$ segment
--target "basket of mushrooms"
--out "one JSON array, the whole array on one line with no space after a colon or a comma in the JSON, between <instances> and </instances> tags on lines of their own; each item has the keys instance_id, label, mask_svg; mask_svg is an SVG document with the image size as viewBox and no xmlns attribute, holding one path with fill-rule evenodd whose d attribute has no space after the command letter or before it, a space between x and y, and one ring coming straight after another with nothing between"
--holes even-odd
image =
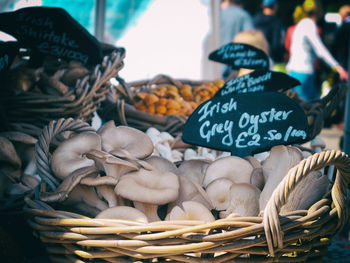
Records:
<instances>
[{"instance_id":1,"label":"basket of mushrooms","mask_svg":"<svg viewBox=\"0 0 350 263\"><path fill-rule=\"evenodd\" d=\"M125 82L122 78L118 78L119 84L108 94L107 98L101 105L98 112L103 121L115 120L116 123L133 127L138 129L144 131L151 127L176 135L181 132L188 117L198 105L214 96L215 93L223 86L224 82L222 79L214 81L198 81L183 79L175 79L167 75L161 74L151 79L143 80L132 82Z\"/></svg>"},{"instance_id":2,"label":"basket of mushrooms","mask_svg":"<svg viewBox=\"0 0 350 263\"><path fill-rule=\"evenodd\" d=\"M321 142L314 142L314 150L282 145L276 146L264 154L242 158L235 156L224 156L212 161L196 159L174 163L165 158L155 155L152 140L143 131L127 126L116 126L113 121L109 121L96 131L88 124L80 120L69 118L52 121L43 129L36 145L36 164L41 180L39 193L25 197L25 211L28 215L28 223L46 247L52 262L299 262L319 262L326 253L334 235L342 228L348 218L348 209L345 198L350 176L350 159L344 152L332 150L326 152Z\"/></svg>"},{"instance_id":3,"label":"basket of mushrooms","mask_svg":"<svg viewBox=\"0 0 350 263\"><path fill-rule=\"evenodd\" d=\"M6 131L13 130L24 132L37 137L40 133L42 128L54 119L71 117L81 119L87 122L91 121L94 113L105 98L111 86L110 79L117 76L118 72L122 69L125 52L124 48L117 47L101 43L103 54L103 58L99 64L90 66L74 60L65 60L48 56L43 57L39 60L30 50L20 49L18 54L6 76L6 83L0 91L0 99L1 109L0 114L3 120L3 124L1 129Z\"/></svg>"},{"instance_id":4,"label":"basket of mushrooms","mask_svg":"<svg viewBox=\"0 0 350 263\"><path fill-rule=\"evenodd\" d=\"M215 81L199 81L175 79L167 75L161 74L151 79L143 80L132 82L126 82L121 78L117 78L119 85L116 85L108 94L106 100L102 102L98 110L99 115L103 121L113 120L119 125L127 125L145 131L151 127L167 132L174 136L180 135L188 117L198 105L211 98L225 84L221 78ZM332 83L332 87L327 95L320 99L312 101L305 101L300 98L297 93L289 90L284 93L293 99L301 106L308 118L310 139L315 138L324 126L325 121L330 118L345 95L347 90L347 83L339 82L336 78Z\"/></svg>"}]
</instances>

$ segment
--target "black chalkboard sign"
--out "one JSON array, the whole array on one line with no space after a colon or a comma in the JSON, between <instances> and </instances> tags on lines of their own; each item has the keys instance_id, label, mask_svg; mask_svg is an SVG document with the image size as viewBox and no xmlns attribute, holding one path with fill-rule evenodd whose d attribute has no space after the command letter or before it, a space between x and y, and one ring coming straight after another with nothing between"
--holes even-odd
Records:
<instances>
[{"instance_id":1,"label":"black chalkboard sign","mask_svg":"<svg viewBox=\"0 0 350 263\"><path fill-rule=\"evenodd\" d=\"M14 42L11 41L7 42L0 42L0 80L3 80L9 69L11 65L19 50L19 47L17 42Z\"/></svg>"},{"instance_id":2,"label":"black chalkboard sign","mask_svg":"<svg viewBox=\"0 0 350 263\"><path fill-rule=\"evenodd\" d=\"M101 62L102 56L101 48L99 42L83 27L67 13L64 9L52 7L29 7L14 11L0 14L0 30L1 30L15 37L19 42L22 47L31 48L43 55L49 55L69 60L74 60L79 61L85 64L95 65Z\"/></svg>"},{"instance_id":3,"label":"black chalkboard sign","mask_svg":"<svg viewBox=\"0 0 350 263\"><path fill-rule=\"evenodd\" d=\"M268 150L272 147L278 145L289 145L289 144L306 142L308 137L308 127L307 118L301 107L294 101L282 93L276 92L264 92L260 93L232 94L222 97L215 97L201 104L189 117L184 127L182 140L187 143L206 147L223 151L229 151L233 155L242 157Z\"/></svg>"},{"instance_id":4,"label":"black chalkboard sign","mask_svg":"<svg viewBox=\"0 0 350 263\"><path fill-rule=\"evenodd\" d=\"M253 72L242 76L241 77L228 80L224 85L214 96L223 96L234 93L248 93L270 91L278 91L282 92L287 90L295 86L300 85L300 82L296 79L284 73L264 70L257 70Z\"/></svg>"},{"instance_id":5,"label":"black chalkboard sign","mask_svg":"<svg viewBox=\"0 0 350 263\"><path fill-rule=\"evenodd\" d=\"M231 42L210 53L208 58L213 61L223 63L230 66L234 69L246 68L249 69L269 69L269 59L267 55L264 51L253 46L248 44L239 43L235 43Z\"/></svg>"}]
</instances>

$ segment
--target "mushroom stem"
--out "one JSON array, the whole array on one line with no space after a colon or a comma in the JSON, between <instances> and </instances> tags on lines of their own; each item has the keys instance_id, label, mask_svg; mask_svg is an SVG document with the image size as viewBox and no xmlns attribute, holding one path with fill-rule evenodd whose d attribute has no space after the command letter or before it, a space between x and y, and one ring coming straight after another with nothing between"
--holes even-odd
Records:
<instances>
[{"instance_id":1,"label":"mushroom stem","mask_svg":"<svg viewBox=\"0 0 350 263\"><path fill-rule=\"evenodd\" d=\"M109 185L100 185L96 187L97 193L99 197L107 201L109 207L113 207L118 205L117 197L114 191L114 187Z\"/></svg>"},{"instance_id":2,"label":"mushroom stem","mask_svg":"<svg viewBox=\"0 0 350 263\"><path fill-rule=\"evenodd\" d=\"M150 222L159 221L161 220L158 215L157 211L158 209L158 205L154 204L150 204L139 202L134 201L134 204L135 208L144 213L147 217L149 221Z\"/></svg>"}]
</instances>

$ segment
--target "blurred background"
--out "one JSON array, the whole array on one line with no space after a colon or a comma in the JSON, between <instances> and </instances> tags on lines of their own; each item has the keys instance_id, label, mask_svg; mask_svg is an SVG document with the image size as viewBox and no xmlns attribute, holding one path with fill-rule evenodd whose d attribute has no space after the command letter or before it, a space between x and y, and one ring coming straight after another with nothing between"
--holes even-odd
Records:
<instances>
[{"instance_id":1,"label":"blurred background","mask_svg":"<svg viewBox=\"0 0 350 263\"><path fill-rule=\"evenodd\" d=\"M67 2L58 0L1 0L0 5L0 12L12 11L27 6L47 6L62 7L68 12L92 34L99 36L99 40L126 48L125 68L119 74L128 81L151 78L160 73L167 74L177 78L204 79L211 79L219 77L217 65L208 63L207 54L203 48L204 41L214 41L213 47L217 48L214 37L217 30L217 20L219 15L220 0L120 0L116 1L110 0L76 0ZM324 12L323 19L319 22L322 29L322 39L327 46L331 47L336 29L342 20L337 12L340 6L348 3L348 1L338 0L321 0ZM303 0L280 0L277 15L286 29L293 24L292 14L296 5L301 4ZM261 0L243 0L244 7L252 16L261 10ZM9 40L9 36L1 33L0 40ZM96 19L98 15L100 20Z\"/></svg>"}]
</instances>

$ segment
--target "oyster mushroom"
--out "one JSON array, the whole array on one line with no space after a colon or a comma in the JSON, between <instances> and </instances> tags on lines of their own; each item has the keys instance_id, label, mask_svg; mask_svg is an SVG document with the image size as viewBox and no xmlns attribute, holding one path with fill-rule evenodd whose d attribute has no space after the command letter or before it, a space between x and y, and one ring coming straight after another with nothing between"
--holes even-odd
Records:
<instances>
[{"instance_id":1,"label":"oyster mushroom","mask_svg":"<svg viewBox=\"0 0 350 263\"><path fill-rule=\"evenodd\" d=\"M37 139L32 136L22 132L14 131L8 131L4 132L0 132L0 137L4 137L11 141L13 144L21 160L24 164L25 166L33 159L34 159L35 150L34 148L37 141Z\"/></svg>"},{"instance_id":2,"label":"oyster mushroom","mask_svg":"<svg viewBox=\"0 0 350 263\"><path fill-rule=\"evenodd\" d=\"M20 168L22 164L20 157L19 157L13 144L10 140L4 137L0 137L0 162L6 163L10 165L14 168Z\"/></svg>"},{"instance_id":3,"label":"oyster mushroom","mask_svg":"<svg viewBox=\"0 0 350 263\"><path fill-rule=\"evenodd\" d=\"M106 184L102 185L96 186L97 195L102 199L106 201L107 202L109 207L114 207L118 205L118 199L114 191L115 186L107 185Z\"/></svg>"},{"instance_id":4,"label":"oyster mushroom","mask_svg":"<svg viewBox=\"0 0 350 263\"><path fill-rule=\"evenodd\" d=\"M181 206L182 203L186 201L196 201L202 204L210 210L214 208L214 206L211 200L208 195L200 185L194 181L193 181L188 177L181 175L179 177L178 175L179 181L179 194L177 198L174 202L169 203L168 207L168 211L171 211L172 208L176 206Z\"/></svg>"},{"instance_id":5,"label":"oyster mushroom","mask_svg":"<svg viewBox=\"0 0 350 263\"><path fill-rule=\"evenodd\" d=\"M83 167L94 166L94 161L86 157L86 153L92 150L101 150L101 137L97 134L93 132L85 132L76 135L62 142L57 148L54 152L51 161L51 168L56 177L60 178L62 180L74 171L78 169Z\"/></svg>"},{"instance_id":6,"label":"oyster mushroom","mask_svg":"<svg viewBox=\"0 0 350 263\"><path fill-rule=\"evenodd\" d=\"M118 180L120 176L127 173L127 172L134 171L139 169L139 167L129 161L118 158L106 152L101 151L99 150L95 150L94 149L86 153L86 157L93 160L94 161L96 166L99 170L104 171L107 176L112 177Z\"/></svg>"},{"instance_id":7,"label":"oyster mushroom","mask_svg":"<svg viewBox=\"0 0 350 263\"><path fill-rule=\"evenodd\" d=\"M235 183L250 183L250 179L253 168L251 164L246 160L242 158L235 156L228 156L216 160L209 165L206 170L205 176L203 182L203 186L206 188L209 184L211 182L218 178L224 177L230 180Z\"/></svg>"},{"instance_id":8,"label":"oyster mushroom","mask_svg":"<svg viewBox=\"0 0 350 263\"><path fill-rule=\"evenodd\" d=\"M186 160L188 161L183 161L178 168L180 174L187 177L191 178L191 180L197 183L202 186L206 170L210 163L210 161L206 160Z\"/></svg>"},{"instance_id":9,"label":"oyster mushroom","mask_svg":"<svg viewBox=\"0 0 350 263\"><path fill-rule=\"evenodd\" d=\"M226 211L220 212L220 218L225 218L233 213L238 214L242 216L257 216L259 213L259 199L261 191L256 187L250 184L244 183L238 184L233 184L230 189L230 202L228 207Z\"/></svg>"},{"instance_id":10,"label":"oyster mushroom","mask_svg":"<svg viewBox=\"0 0 350 263\"><path fill-rule=\"evenodd\" d=\"M307 209L313 204L320 200L325 193L329 190L330 183L327 175L320 171L316 171L309 174L300 181L290 193L286 204L282 206L280 214L297 210L302 210Z\"/></svg>"},{"instance_id":11,"label":"oyster mushroom","mask_svg":"<svg viewBox=\"0 0 350 263\"><path fill-rule=\"evenodd\" d=\"M131 127L125 126L116 126L113 120L103 125L97 132L102 138L102 150L110 153L120 158L135 161L143 167L143 168L150 169L152 168L145 163L137 159L143 159L151 155L154 149L152 141L146 134L141 131Z\"/></svg>"},{"instance_id":12,"label":"oyster mushroom","mask_svg":"<svg viewBox=\"0 0 350 263\"><path fill-rule=\"evenodd\" d=\"M21 168L22 169L24 174L33 175L35 175L37 172L35 156L35 144L37 141L37 139L25 133L16 131L7 131L5 132L1 132L0 135L6 138L12 142L19 157L22 163Z\"/></svg>"},{"instance_id":13,"label":"oyster mushroom","mask_svg":"<svg viewBox=\"0 0 350 263\"><path fill-rule=\"evenodd\" d=\"M70 193L68 197L65 201L62 202L62 205L67 206L71 206L78 210L80 212L86 215L94 217L99 213L104 210L108 208L108 205L98 197L93 187L85 186L81 185L77 185Z\"/></svg>"},{"instance_id":14,"label":"oyster mushroom","mask_svg":"<svg viewBox=\"0 0 350 263\"><path fill-rule=\"evenodd\" d=\"M73 190L80 182L84 177L92 177L90 176L96 177L99 173L97 168L93 166L86 166L88 167L83 167L75 170L69 175L64 178L64 179L58 187L54 192L45 192L40 195L40 199L43 201L50 202L61 202L67 199Z\"/></svg>"},{"instance_id":15,"label":"oyster mushroom","mask_svg":"<svg viewBox=\"0 0 350 263\"><path fill-rule=\"evenodd\" d=\"M118 219L131 220L140 222L144 223L148 223L148 220L145 214L135 208L127 206L119 206L115 207L112 207L105 210L104 210L98 214L95 218L99 219L103 218L104 219Z\"/></svg>"},{"instance_id":16,"label":"oyster mushroom","mask_svg":"<svg viewBox=\"0 0 350 263\"><path fill-rule=\"evenodd\" d=\"M206 187L206 192L214 207L214 209L219 210L217 211L225 210L229 207L230 201L230 191L231 187L234 183L230 180L226 178L222 177L214 180Z\"/></svg>"},{"instance_id":17,"label":"oyster mushroom","mask_svg":"<svg viewBox=\"0 0 350 263\"><path fill-rule=\"evenodd\" d=\"M214 217L208 209L202 204L198 202L194 201L186 201L181 204L181 208L180 206L175 206L166 217L165 221L166 220L197 220L207 222L211 222L216 221Z\"/></svg>"},{"instance_id":18,"label":"oyster mushroom","mask_svg":"<svg viewBox=\"0 0 350 263\"><path fill-rule=\"evenodd\" d=\"M311 139L310 145L313 150L317 153L319 153L323 151L326 147L326 143L319 137L317 137L312 140Z\"/></svg>"},{"instance_id":19,"label":"oyster mushroom","mask_svg":"<svg viewBox=\"0 0 350 263\"><path fill-rule=\"evenodd\" d=\"M172 202L178 197L179 189L179 180L177 176L170 172L161 172L156 169L151 170L141 169L140 170L131 172L121 177L115 189L115 192L122 197L133 201L135 208L139 209L141 212L145 213L149 221L156 221L160 220L157 211L159 205L163 205Z\"/></svg>"},{"instance_id":20,"label":"oyster mushroom","mask_svg":"<svg viewBox=\"0 0 350 263\"><path fill-rule=\"evenodd\" d=\"M261 164L255 157L251 156L248 156L244 158L253 166L253 169L250 180L250 183L255 186L261 190L263 189L265 183L264 179L262 166Z\"/></svg>"},{"instance_id":21,"label":"oyster mushroom","mask_svg":"<svg viewBox=\"0 0 350 263\"><path fill-rule=\"evenodd\" d=\"M298 148L290 146L279 145L272 147L270 151L270 155L266 158L262 165L264 178L265 178L265 185L261 193L259 202L260 210L264 210L265 207L273 192L278 185L291 168L299 163L303 158L302 152Z\"/></svg>"},{"instance_id":22,"label":"oyster mushroom","mask_svg":"<svg viewBox=\"0 0 350 263\"><path fill-rule=\"evenodd\" d=\"M179 173L179 171L175 164L167 159L159 156L151 156L144 160L148 163L154 168L160 171L165 172L171 172L178 175Z\"/></svg>"}]
</instances>

